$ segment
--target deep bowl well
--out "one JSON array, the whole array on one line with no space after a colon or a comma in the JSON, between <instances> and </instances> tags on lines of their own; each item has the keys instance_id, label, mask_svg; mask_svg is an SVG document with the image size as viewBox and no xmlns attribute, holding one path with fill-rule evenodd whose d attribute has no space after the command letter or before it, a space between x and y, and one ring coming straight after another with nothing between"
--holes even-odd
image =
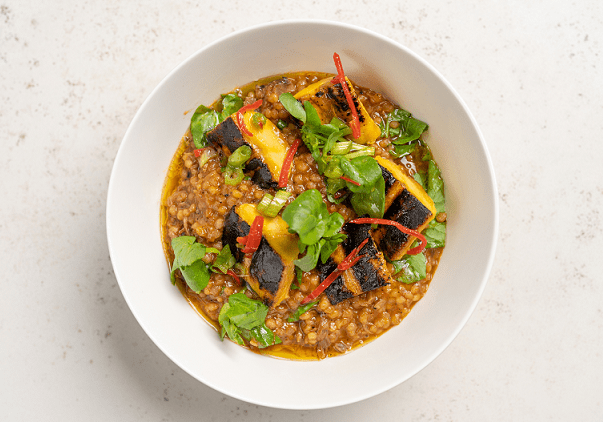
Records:
<instances>
[{"instance_id":1,"label":"deep bowl well","mask_svg":"<svg viewBox=\"0 0 603 422\"><path fill-rule=\"evenodd\" d=\"M146 333L165 354L184 370L203 383L235 398L266 406L294 409L324 408L351 403L376 395L405 381L434 360L455 338L473 311L485 286L493 260L498 226L498 203L493 167L477 124L461 98L435 69L408 49L389 39L367 30L345 24L322 21L282 21L264 24L234 33L204 47L176 68L157 86L139 109L125 135L116 157L109 186L107 205L107 231L110 254L119 286L132 312ZM442 171L445 183L448 221L447 243L437 272L426 295L400 324L369 344L345 355L320 361L288 361L257 355L228 341L221 342L214 329L195 312L171 283L161 244L159 215L161 191L169 164L190 122L190 112L200 104L210 104L222 94L261 77L293 71L335 72L332 58L334 51L340 54L347 75L357 83L382 93L430 125L427 140Z\"/></svg>"}]
</instances>

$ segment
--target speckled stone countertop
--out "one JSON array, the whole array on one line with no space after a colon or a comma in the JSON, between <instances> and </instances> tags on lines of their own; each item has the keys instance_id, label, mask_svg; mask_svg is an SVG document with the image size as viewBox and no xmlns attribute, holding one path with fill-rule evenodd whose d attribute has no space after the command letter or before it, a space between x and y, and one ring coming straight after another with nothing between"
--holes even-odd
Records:
<instances>
[{"instance_id":1,"label":"speckled stone countertop","mask_svg":"<svg viewBox=\"0 0 603 422\"><path fill-rule=\"evenodd\" d=\"M269 1L176 2L0 1L0 269L0 421L56 420L201 421L348 420L418 421L603 420L603 258L603 3L598 1L556 2L510 0L505 2L449 1L375 3L356 0L271 6ZM275 410L237 401L198 382L175 365L152 343L133 317L120 292L109 259L105 228L106 193L112 164L122 138L138 107L161 79L180 62L211 41L251 24L294 17L338 20L368 28L406 45L435 66L460 93L479 122L495 165L500 198L500 236L492 274L478 307L457 339L428 367L400 386L363 402L332 409L312 411Z\"/></svg>"}]
</instances>

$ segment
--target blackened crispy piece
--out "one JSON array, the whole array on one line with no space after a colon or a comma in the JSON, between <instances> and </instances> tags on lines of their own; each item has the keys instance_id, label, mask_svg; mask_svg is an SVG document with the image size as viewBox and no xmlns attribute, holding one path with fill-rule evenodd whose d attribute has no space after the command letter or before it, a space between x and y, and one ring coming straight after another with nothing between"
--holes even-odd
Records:
<instances>
[{"instance_id":1,"label":"blackened crispy piece","mask_svg":"<svg viewBox=\"0 0 603 422\"><path fill-rule=\"evenodd\" d=\"M400 195L396 198L386 212L383 218L395 221L412 230L419 230L432 216L431 211L405 188ZM402 232L393 226L381 226L375 235L379 248L389 260L398 260L402 258L409 245L412 240L410 236Z\"/></svg>"},{"instance_id":2,"label":"blackened crispy piece","mask_svg":"<svg viewBox=\"0 0 603 422\"><path fill-rule=\"evenodd\" d=\"M345 285L343 277L340 274L325 291L325 293L331 304L336 304L346 299L354 297L354 293L348 289ZM337 265L330 257L324 265L319 259L317 267L321 282L325 280L332 272L336 270Z\"/></svg>"},{"instance_id":3,"label":"blackened crispy piece","mask_svg":"<svg viewBox=\"0 0 603 422\"><path fill-rule=\"evenodd\" d=\"M349 223L343 226L342 231L346 233L348 237L338 248L331 259L319 267L319 274L323 282L337 265L367 238L368 242L358 251L358 256L362 256L358 262L351 268L343 272L325 291L330 302L334 305L346 299L375 289L389 284L392 279L382 254L377 248L371 234L371 224L358 225Z\"/></svg>"},{"instance_id":4,"label":"blackened crispy piece","mask_svg":"<svg viewBox=\"0 0 603 422\"><path fill-rule=\"evenodd\" d=\"M229 117L219 124L212 130L207 133L207 138L211 144L219 150L226 152L224 148L228 150L228 155L233 152L238 148L244 145L250 146L245 141L242 134L231 116Z\"/></svg>"},{"instance_id":5,"label":"blackened crispy piece","mask_svg":"<svg viewBox=\"0 0 603 422\"><path fill-rule=\"evenodd\" d=\"M261 160L257 158L252 158L247 164L245 168L245 172L253 172L251 179L253 183L257 185L263 189L277 189L279 183L273 180L273 176L265 163Z\"/></svg>"},{"instance_id":6,"label":"blackened crispy piece","mask_svg":"<svg viewBox=\"0 0 603 422\"><path fill-rule=\"evenodd\" d=\"M271 293L272 298L276 295L285 269L281 258L268 243L263 236L259 246L254 253L251 260L250 269L250 274L252 278L256 279L261 289Z\"/></svg>"},{"instance_id":7,"label":"blackened crispy piece","mask_svg":"<svg viewBox=\"0 0 603 422\"><path fill-rule=\"evenodd\" d=\"M250 230L250 225L240 218L233 206L228 213L225 219L222 238L222 242L223 246L230 245L230 250L237 262L242 262L244 255L237 246L237 237L244 237L248 235Z\"/></svg>"}]
</instances>

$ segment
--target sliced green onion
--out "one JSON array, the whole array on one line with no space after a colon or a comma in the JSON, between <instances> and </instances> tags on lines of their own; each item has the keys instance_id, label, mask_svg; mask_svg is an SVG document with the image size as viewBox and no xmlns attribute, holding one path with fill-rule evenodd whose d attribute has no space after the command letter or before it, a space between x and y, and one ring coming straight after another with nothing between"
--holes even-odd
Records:
<instances>
[{"instance_id":1,"label":"sliced green onion","mask_svg":"<svg viewBox=\"0 0 603 422\"><path fill-rule=\"evenodd\" d=\"M277 127L282 130L283 129L288 126L287 122L281 119L279 119L276 124Z\"/></svg>"},{"instance_id":2,"label":"sliced green onion","mask_svg":"<svg viewBox=\"0 0 603 422\"><path fill-rule=\"evenodd\" d=\"M268 207L266 211L266 216L271 217L275 217L280 211L283 207L286 202L291 195L292 194L284 190L279 190L276 194L274 198Z\"/></svg>"},{"instance_id":3,"label":"sliced green onion","mask_svg":"<svg viewBox=\"0 0 603 422\"><path fill-rule=\"evenodd\" d=\"M331 153L334 155L343 155L348 153L351 151L353 142L351 141L344 141L342 142L336 142L334 146L331 149Z\"/></svg>"},{"instance_id":4,"label":"sliced green onion","mask_svg":"<svg viewBox=\"0 0 603 422\"><path fill-rule=\"evenodd\" d=\"M279 190L274 197L270 194L266 193L260 202L256 207L257 211L266 216L267 217L276 217L284 205L291 195L292 194L284 190Z\"/></svg>"},{"instance_id":5,"label":"sliced green onion","mask_svg":"<svg viewBox=\"0 0 603 422\"><path fill-rule=\"evenodd\" d=\"M252 116L251 121L253 125L259 128L263 128L263 126L266 122L266 118L263 114L259 112L255 112Z\"/></svg>"},{"instance_id":6,"label":"sliced green onion","mask_svg":"<svg viewBox=\"0 0 603 422\"><path fill-rule=\"evenodd\" d=\"M347 159L351 159L356 157L365 156L374 156L375 154L375 148L373 147L367 147L367 148L344 155Z\"/></svg>"},{"instance_id":7,"label":"sliced green onion","mask_svg":"<svg viewBox=\"0 0 603 422\"><path fill-rule=\"evenodd\" d=\"M238 185L243 179L245 177L243 172L241 168L232 169L232 168L227 167L226 171L224 172L225 182L228 185Z\"/></svg>"},{"instance_id":8,"label":"sliced green onion","mask_svg":"<svg viewBox=\"0 0 603 422\"><path fill-rule=\"evenodd\" d=\"M270 194L266 193L256 207L257 211L263 214L265 214L265 212L268 207L272 201L274 197Z\"/></svg>"},{"instance_id":9,"label":"sliced green onion","mask_svg":"<svg viewBox=\"0 0 603 422\"><path fill-rule=\"evenodd\" d=\"M228 166L235 167L241 167L251 156L252 152L250 146L244 145L235 150L228 159Z\"/></svg>"},{"instance_id":10,"label":"sliced green onion","mask_svg":"<svg viewBox=\"0 0 603 422\"><path fill-rule=\"evenodd\" d=\"M200 157L198 158L199 166L200 168L204 166L208 161L210 158L216 155L216 153L213 149L209 148L205 148L202 153Z\"/></svg>"}]
</instances>

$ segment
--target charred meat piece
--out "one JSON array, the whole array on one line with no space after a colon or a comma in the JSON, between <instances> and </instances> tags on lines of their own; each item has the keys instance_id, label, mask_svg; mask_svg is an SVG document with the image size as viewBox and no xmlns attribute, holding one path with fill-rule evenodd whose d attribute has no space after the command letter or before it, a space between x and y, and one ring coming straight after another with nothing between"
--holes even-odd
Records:
<instances>
[{"instance_id":1,"label":"charred meat piece","mask_svg":"<svg viewBox=\"0 0 603 422\"><path fill-rule=\"evenodd\" d=\"M346 299L375 289L389 284L392 279L382 253L377 248L371 234L371 224L358 224L347 224L341 230L349 236L337 249L330 260L319 266L319 272L322 282L331 273L342 260L366 239L370 240L359 252L360 260L352 267L341 274L325 291L330 302L334 305Z\"/></svg>"}]
</instances>

